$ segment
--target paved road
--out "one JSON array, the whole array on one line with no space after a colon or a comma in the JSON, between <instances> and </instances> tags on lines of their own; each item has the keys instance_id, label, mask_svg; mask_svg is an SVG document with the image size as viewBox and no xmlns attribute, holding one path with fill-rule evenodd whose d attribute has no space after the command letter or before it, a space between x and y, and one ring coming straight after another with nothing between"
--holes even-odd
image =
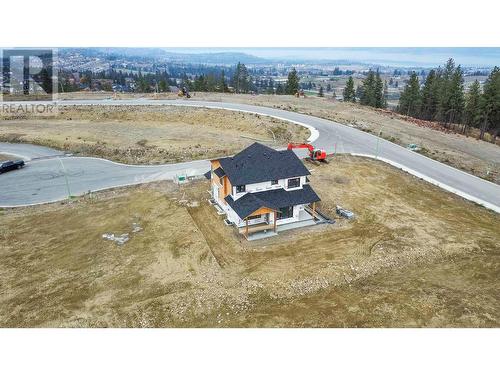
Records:
<instances>
[{"instance_id":1,"label":"paved road","mask_svg":"<svg viewBox=\"0 0 500 375\"><path fill-rule=\"evenodd\" d=\"M233 103L213 102L186 100L160 100L134 99L132 100L67 100L59 103L67 105L174 105L215 108L256 113L286 120L305 126L312 130L311 140L315 146L325 149L330 152L361 154L370 157L377 155L380 159L394 165L444 188L496 211L500 213L500 186L486 181L438 162L362 131L332 121L293 112L272 108ZM209 169L208 162L198 161L171 165L142 167L121 165L100 159L71 157L61 159L67 170L72 194L76 195L92 190L104 189L110 187L162 179L170 179L174 175L185 170L192 174L198 174ZM63 199L67 196L66 185L60 162L58 158L34 161L25 169L0 176L0 206L21 205L38 203ZM27 148L23 150L18 149L18 154L30 154L29 145L23 145ZM0 143L0 154L6 145ZM17 187L18 191L10 192Z\"/></svg>"},{"instance_id":2,"label":"paved road","mask_svg":"<svg viewBox=\"0 0 500 375\"><path fill-rule=\"evenodd\" d=\"M210 167L208 161L200 161L178 164L155 166L132 166L119 164L102 159L78 157L56 157L30 161L24 169L0 175L0 206L6 206L27 205L64 199L71 195L81 195L89 191L96 191L119 186L129 185L161 180L171 180L178 174L193 176L200 175L207 171ZM1 149L4 144L0 144Z\"/></svg>"},{"instance_id":3,"label":"paved road","mask_svg":"<svg viewBox=\"0 0 500 375\"><path fill-rule=\"evenodd\" d=\"M29 145L14 143L0 143L0 152L18 159L22 159L28 161L35 159L51 157L56 155L60 156L64 156L63 152L59 151L46 147L34 145Z\"/></svg>"}]
</instances>

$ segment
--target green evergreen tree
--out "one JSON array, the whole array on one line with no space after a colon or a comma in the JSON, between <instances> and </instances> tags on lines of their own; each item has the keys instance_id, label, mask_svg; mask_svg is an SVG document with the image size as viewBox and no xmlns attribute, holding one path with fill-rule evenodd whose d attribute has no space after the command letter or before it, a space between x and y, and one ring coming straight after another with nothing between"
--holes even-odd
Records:
<instances>
[{"instance_id":1,"label":"green evergreen tree","mask_svg":"<svg viewBox=\"0 0 500 375\"><path fill-rule=\"evenodd\" d=\"M284 95L286 93L285 90L285 89L281 83L278 83L276 87L276 94L279 95Z\"/></svg>"},{"instance_id":2,"label":"green evergreen tree","mask_svg":"<svg viewBox=\"0 0 500 375\"><path fill-rule=\"evenodd\" d=\"M482 111L484 116L480 130L480 139L484 139L484 132L489 131L492 136L492 142L496 142L497 135L500 129L500 70L496 65L485 82L483 89Z\"/></svg>"},{"instance_id":3,"label":"green evergreen tree","mask_svg":"<svg viewBox=\"0 0 500 375\"><path fill-rule=\"evenodd\" d=\"M209 72L205 77L205 90L209 92L215 92L217 87L218 82L214 72Z\"/></svg>"},{"instance_id":4,"label":"green evergreen tree","mask_svg":"<svg viewBox=\"0 0 500 375\"><path fill-rule=\"evenodd\" d=\"M377 108L383 108L384 106L384 85L379 73L378 69L375 76L374 97L374 104L373 106Z\"/></svg>"},{"instance_id":5,"label":"green evergreen tree","mask_svg":"<svg viewBox=\"0 0 500 375\"><path fill-rule=\"evenodd\" d=\"M236 93L247 93L249 89L249 76L248 71L245 65L238 62L235 71L232 81L232 84L234 88Z\"/></svg>"},{"instance_id":6,"label":"green evergreen tree","mask_svg":"<svg viewBox=\"0 0 500 375\"><path fill-rule=\"evenodd\" d=\"M286 94L291 95L295 95L299 90L299 83L300 79L295 68L291 68L293 69L289 72L285 90L286 90Z\"/></svg>"},{"instance_id":7,"label":"green evergreen tree","mask_svg":"<svg viewBox=\"0 0 500 375\"><path fill-rule=\"evenodd\" d=\"M361 91L360 102L361 104L375 107L376 101L375 92L376 80L375 73L370 70L367 76L363 81L361 87Z\"/></svg>"},{"instance_id":8,"label":"green evergreen tree","mask_svg":"<svg viewBox=\"0 0 500 375\"><path fill-rule=\"evenodd\" d=\"M218 91L222 92L223 93L228 91L228 89L225 78L225 74L224 70L222 70L220 76L218 86Z\"/></svg>"},{"instance_id":9,"label":"green evergreen tree","mask_svg":"<svg viewBox=\"0 0 500 375\"><path fill-rule=\"evenodd\" d=\"M362 85L358 85L356 88L355 93L355 98L358 98L359 99L363 97L364 93L363 94L363 89Z\"/></svg>"},{"instance_id":10,"label":"green evergreen tree","mask_svg":"<svg viewBox=\"0 0 500 375\"><path fill-rule=\"evenodd\" d=\"M388 97L389 95L388 90L388 86L387 81L384 82L383 95L383 99L382 108L387 108L388 106Z\"/></svg>"},{"instance_id":11,"label":"green evergreen tree","mask_svg":"<svg viewBox=\"0 0 500 375\"><path fill-rule=\"evenodd\" d=\"M454 61L451 57L447 62L442 72L439 86L438 97L438 102L436 115L436 119L447 124L450 122L451 105L452 89L452 78L454 74L455 70L455 65Z\"/></svg>"},{"instance_id":12,"label":"green evergreen tree","mask_svg":"<svg viewBox=\"0 0 500 375\"><path fill-rule=\"evenodd\" d=\"M324 97L324 91L323 86L320 86L318 93L318 97Z\"/></svg>"},{"instance_id":13,"label":"green evergreen tree","mask_svg":"<svg viewBox=\"0 0 500 375\"><path fill-rule=\"evenodd\" d=\"M475 80L471 86L466 96L465 113L464 119L465 121L465 125L462 132L466 133L469 126L471 127L478 128L480 127L481 117L481 108L482 102L480 85L478 80Z\"/></svg>"},{"instance_id":14,"label":"green evergreen tree","mask_svg":"<svg viewBox=\"0 0 500 375\"><path fill-rule=\"evenodd\" d=\"M169 92L170 90L166 79L161 79L159 83L159 88L160 92Z\"/></svg>"},{"instance_id":15,"label":"green evergreen tree","mask_svg":"<svg viewBox=\"0 0 500 375\"><path fill-rule=\"evenodd\" d=\"M413 71L408 82L403 91L399 100L399 104L398 109L399 112L408 116L416 117L420 114L421 100L420 86L417 74Z\"/></svg>"},{"instance_id":16,"label":"green evergreen tree","mask_svg":"<svg viewBox=\"0 0 500 375\"><path fill-rule=\"evenodd\" d=\"M363 81L362 85L359 91L360 96L359 97L361 104L371 106L377 108L382 108L385 106L384 93L384 84L382 80L378 71L376 73L370 70L367 76Z\"/></svg>"},{"instance_id":17,"label":"green evergreen tree","mask_svg":"<svg viewBox=\"0 0 500 375\"><path fill-rule=\"evenodd\" d=\"M459 65L454 71L451 77L450 83L450 87L449 106L447 118L449 123L453 123L453 124L461 122L464 109L465 100L464 97L464 84L463 71Z\"/></svg>"},{"instance_id":18,"label":"green evergreen tree","mask_svg":"<svg viewBox=\"0 0 500 375\"><path fill-rule=\"evenodd\" d=\"M345 102L355 102L356 100L356 95L354 87L354 81L352 77L353 76L350 76L347 81L345 87L343 91L343 98Z\"/></svg>"},{"instance_id":19,"label":"green evergreen tree","mask_svg":"<svg viewBox=\"0 0 500 375\"><path fill-rule=\"evenodd\" d=\"M45 93L49 94L53 92L53 87L52 76L51 78L49 72L46 68L42 68L39 74L38 73L38 77L40 84L40 85L43 89Z\"/></svg>"},{"instance_id":20,"label":"green evergreen tree","mask_svg":"<svg viewBox=\"0 0 500 375\"><path fill-rule=\"evenodd\" d=\"M432 69L427 76L422 90L421 118L425 120L432 120L436 117L438 101L440 79L440 75L435 71L437 70Z\"/></svg>"}]
</instances>

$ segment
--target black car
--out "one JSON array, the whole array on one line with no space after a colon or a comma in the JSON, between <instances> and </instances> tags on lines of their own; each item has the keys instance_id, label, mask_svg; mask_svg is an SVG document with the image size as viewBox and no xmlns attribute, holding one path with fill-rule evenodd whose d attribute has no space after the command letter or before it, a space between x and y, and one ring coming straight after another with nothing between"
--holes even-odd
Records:
<instances>
[{"instance_id":1,"label":"black car","mask_svg":"<svg viewBox=\"0 0 500 375\"><path fill-rule=\"evenodd\" d=\"M25 164L26 163L22 160L17 160L15 161L8 161L1 163L0 164L0 174L3 173L17 169L23 168Z\"/></svg>"}]
</instances>

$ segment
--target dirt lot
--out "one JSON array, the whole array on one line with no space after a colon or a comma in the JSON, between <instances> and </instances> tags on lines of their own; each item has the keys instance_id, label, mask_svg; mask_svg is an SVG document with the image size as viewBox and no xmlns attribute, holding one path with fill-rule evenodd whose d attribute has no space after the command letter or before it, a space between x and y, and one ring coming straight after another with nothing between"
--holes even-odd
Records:
<instances>
[{"instance_id":1,"label":"dirt lot","mask_svg":"<svg viewBox=\"0 0 500 375\"><path fill-rule=\"evenodd\" d=\"M247 242L223 224L222 219L206 201L208 182L202 181L177 187L166 183L103 192L65 204L0 211L0 326L7 327L102 327L221 327L225 326L292 327L296 326L319 327L421 327L500 327L500 249L499 216L393 168L375 161L343 156L328 165L308 166L312 171L311 182L322 199L321 210L332 215L336 203L356 211L357 219L351 222L340 219L333 225L324 225L287 232L266 240ZM130 241L121 246L102 238L103 233L130 233ZM143 229L133 234L133 223Z\"/></svg>"},{"instance_id":2,"label":"dirt lot","mask_svg":"<svg viewBox=\"0 0 500 375\"><path fill-rule=\"evenodd\" d=\"M424 154L432 158L494 182L500 183L500 146L457 134L451 134L417 125L400 117L396 114L379 111L360 105L333 101L329 98L308 97L299 99L291 96L281 96L259 95L258 96L214 93L194 93L194 99L203 100L240 102L250 104L274 107L308 114L332 120L368 131L377 134L382 130L382 137L404 146L413 143L419 144ZM66 98L109 98L109 93L71 93L62 96ZM157 97L161 99L177 99L176 94L170 93ZM123 94L122 98L133 97L142 97L146 95Z\"/></svg>"},{"instance_id":3,"label":"dirt lot","mask_svg":"<svg viewBox=\"0 0 500 375\"><path fill-rule=\"evenodd\" d=\"M0 141L25 142L47 146L85 156L95 156L132 164L165 163L209 158L233 154L257 140L276 146L283 145L290 141L302 141L307 139L310 134L307 129L278 120L256 115L208 109L195 109L175 107L83 107L61 109L56 117L47 119L31 118L0 119Z\"/></svg>"}]
</instances>

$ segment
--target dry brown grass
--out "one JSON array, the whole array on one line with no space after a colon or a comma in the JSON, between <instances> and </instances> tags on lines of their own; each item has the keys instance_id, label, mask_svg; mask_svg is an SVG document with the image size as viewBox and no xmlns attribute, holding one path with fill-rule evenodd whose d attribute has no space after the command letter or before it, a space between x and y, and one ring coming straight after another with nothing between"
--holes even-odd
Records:
<instances>
[{"instance_id":1,"label":"dry brown grass","mask_svg":"<svg viewBox=\"0 0 500 375\"><path fill-rule=\"evenodd\" d=\"M339 219L335 225L323 225L284 233L266 240L247 242L222 223L222 219L206 201L208 182L200 182L179 188L163 183L102 193L67 204L4 211L0 218L0 325L9 327L30 326L129 326L133 327L238 326L326 326L330 327L357 326L411 327L416 326L500 327L500 302L498 297L500 265L499 216L379 162L340 156L330 164L313 167L311 182L322 199L321 209L331 214L335 203L355 211L357 219L351 222ZM130 232L132 222L137 222L144 228L121 247L100 238L104 232ZM193 201L201 203L198 207L187 207Z\"/></svg>"},{"instance_id":2,"label":"dry brown grass","mask_svg":"<svg viewBox=\"0 0 500 375\"><path fill-rule=\"evenodd\" d=\"M448 134L432 129L421 127L394 114L381 112L368 107L349 103L336 102L329 98L308 97L299 99L291 96L249 95L210 93L194 93L193 99L202 100L237 102L278 108L313 115L356 127L362 130L378 134L382 129L382 137L404 146L414 142L423 148L422 152L432 158L491 181L500 183L500 147L474 138L456 134ZM110 96L105 93L71 93L62 95L67 98L103 98ZM178 99L174 93L160 95L157 99ZM128 98L149 96L146 94L123 94L119 97Z\"/></svg>"},{"instance_id":3,"label":"dry brown grass","mask_svg":"<svg viewBox=\"0 0 500 375\"><path fill-rule=\"evenodd\" d=\"M382 130L382 136L387 139L406 147L408 144L415 143L421 146L425 155L488 180L500 183L500 146L458 134L449 134L417 125L400 117L396 114L387 113L357 104L337 102L327 98L308 97L299 99L291 96L278 96L260 95L260 96L199 93L196 99L239 102L273 107L312 115L328 119L359 128L359 129L377 134Z\"/></svg>"},{"instance_id":4,"label":"dry brown grass","mask_svg":"<svg viewBox=\"0 0 500 375\"><path fill-rule=\"evenodd\" d=\"M257 115L200 108L126 106L94 107L81 107L61 109L55 118L1 118L0 141L32 143L63 150L84 156L96 156L126 163L137 164L166 163L210 158L233 154L257 140L265 142L272 146L279 146L291 141L303 141L310 135L308 130L282 121Z\"/></svg>"}]
</instances>

